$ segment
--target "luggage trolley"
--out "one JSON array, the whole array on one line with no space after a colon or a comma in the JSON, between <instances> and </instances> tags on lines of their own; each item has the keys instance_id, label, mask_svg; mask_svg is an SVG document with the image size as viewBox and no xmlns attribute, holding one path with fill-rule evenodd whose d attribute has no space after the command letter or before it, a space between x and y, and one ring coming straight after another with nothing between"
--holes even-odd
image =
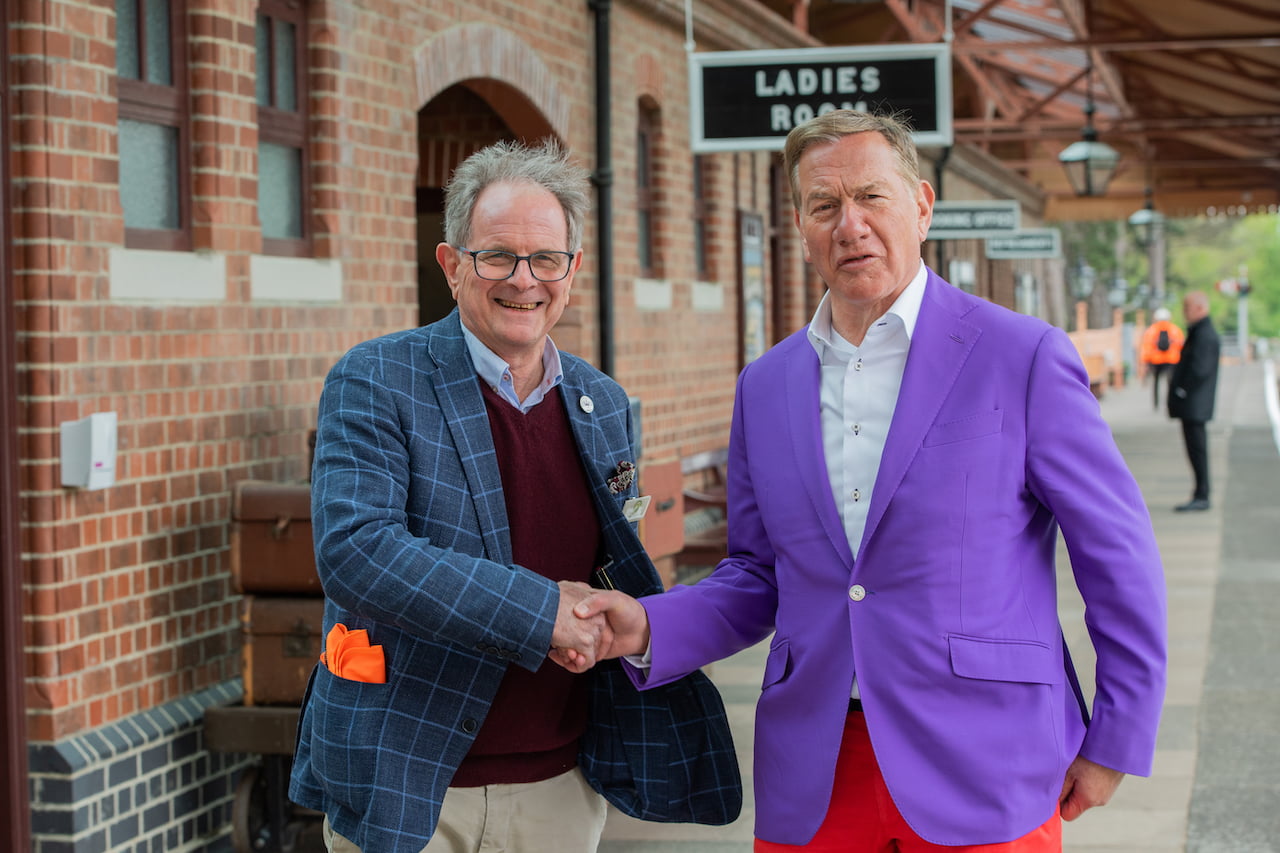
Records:
<instances>
[{"instance_id":1,"label":"luggage trolley","mask_svg":"<svg viewBox=\"0 0 1280 853\"><path fill-rule=\"evenodd\" d=\"M295 805L287 799L287 790L299 714L298 708L282 706L240 706L211 707L205 714L205 744L212 751L258 754L262 759L260 764L245 771L236 787L232 808L232 840L235 853L321 853L325 850L320 833L321 813Z\"/></svg>"},{"instance_id":2,"label":"luggage trolley","mask_svg":"<svg viewBox=\"0 0 1280 853\"><path fill-rule=\"evenodd\" d=\"M251 480L235 484L232 503L231 569L235 590L242 594L242 675L245 687L243 704L207 709L204 724L205 747L213 751L259 755L261 762L245 771L234 792L232 814L235 853L308 853L325 849L320 836L321 813L290 803L287 792L302 699L309 676L320 655L324 600L315 565L310 516L310 487L308 483L286 484Z\"/></svg>"}]
</instances>

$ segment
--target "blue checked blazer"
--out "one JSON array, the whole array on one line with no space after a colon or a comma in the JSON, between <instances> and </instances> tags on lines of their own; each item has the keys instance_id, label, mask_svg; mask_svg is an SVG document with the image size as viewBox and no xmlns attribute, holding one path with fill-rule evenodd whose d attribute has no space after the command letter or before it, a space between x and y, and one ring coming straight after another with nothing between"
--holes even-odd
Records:
<instances>
[{"instance_id":1,"label":"blue checked blazer","mask_svg":"<svg viewBox=\"0 0 1280 853\"><path fill-rule=\"evenodd\" d=\"M474 740L508 665L537 670L546 660L560 596L555 582L513 565L501 478L480 386L455 311L437 323L364 342L351 349L331 370L321 396L312 484L312 511L318 572L326 595L324 632L337 622L369 631L370 641L385 648L387 684L363 684L335 677L323 666L316 667L302 709L289 795L299 805L323 811L336 831L368 853L418 853L432 836L449 781ZM612 661L592 671L591 721L583 743L581 766L594 787L629 813L653 819L722 823L735 818L742 793L719 694L697 681L672 700L641 695ZM628 400L620 386L581 359L563 353L561 394L593 494L615 586L638 596L662 591L661 581L621 508L637 486L615 495L605 482L622 460L635 461ZM630 737L618 727L645 729Z\"/></svg>"}]
</instances>

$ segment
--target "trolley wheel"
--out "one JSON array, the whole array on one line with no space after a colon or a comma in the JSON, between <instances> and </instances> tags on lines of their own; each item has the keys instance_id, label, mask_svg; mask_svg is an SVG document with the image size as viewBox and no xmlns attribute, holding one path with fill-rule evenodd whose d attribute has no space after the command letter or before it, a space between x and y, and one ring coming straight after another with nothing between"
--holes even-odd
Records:
<instances>
[{"instance_id":1,"label":"trolley wheel","mask_svg":"<svg viewBox=\"0 0 1280 853\"><path fill-rule=\"evenodd\" d=\"M262 837L261 833L266 821L266 796L264 776L259 767L249 767L243 774L235 790L232 807L232 841L236 853L260 853Z\"/></svg>"}]
</instances>

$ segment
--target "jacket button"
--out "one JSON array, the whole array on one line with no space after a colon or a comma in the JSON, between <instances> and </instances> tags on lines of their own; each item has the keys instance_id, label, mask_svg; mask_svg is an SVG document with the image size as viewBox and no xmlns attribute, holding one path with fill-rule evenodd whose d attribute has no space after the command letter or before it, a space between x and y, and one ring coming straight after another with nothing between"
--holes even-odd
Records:
<instances>
[{"instance_id":1,"label":"jacket button","mask_svg":"<svg viewBox=\"0 0 1280 853\"><path fill-rule=\"evenodd\" d=\"M850 598L854 601L862 601L866 595L866 590L862 585L856 584L850 588L849 593Z\"/></svg>"},{"instance_id":2,"label":"jacket button","mask_svg":"<svg viewBox=\"0 0 1280 853\"><path fill-rule=\"evenodd\" d=\"M468 734L474 733L478 727L477 720L470 718L462 720L461 727L464 732Z\"/></svg>"}]
</instances>

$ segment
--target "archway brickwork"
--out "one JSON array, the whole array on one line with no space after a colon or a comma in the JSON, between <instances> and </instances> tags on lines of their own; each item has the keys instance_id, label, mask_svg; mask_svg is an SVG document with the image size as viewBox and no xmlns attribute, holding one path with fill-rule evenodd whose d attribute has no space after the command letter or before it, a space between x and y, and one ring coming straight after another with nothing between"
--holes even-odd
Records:
<instances>
[{"instance_id":1,"label":"archway brickwork","mask_svg":"<svg viewBox=\"0 0 1280 853\"><path fill-rule=\"evenodd\" d=\"M525 96L545 119L553 133L562 140L569 139L569 122L572 106L546 64L528 45L508 29L488 24L464 24L439 33L416 52L414 58L418 106L422 107L450 86L469 80L489 80L504 83ZM513 124L518 134L525 131Z\"/></svg>"}]
</instances>

